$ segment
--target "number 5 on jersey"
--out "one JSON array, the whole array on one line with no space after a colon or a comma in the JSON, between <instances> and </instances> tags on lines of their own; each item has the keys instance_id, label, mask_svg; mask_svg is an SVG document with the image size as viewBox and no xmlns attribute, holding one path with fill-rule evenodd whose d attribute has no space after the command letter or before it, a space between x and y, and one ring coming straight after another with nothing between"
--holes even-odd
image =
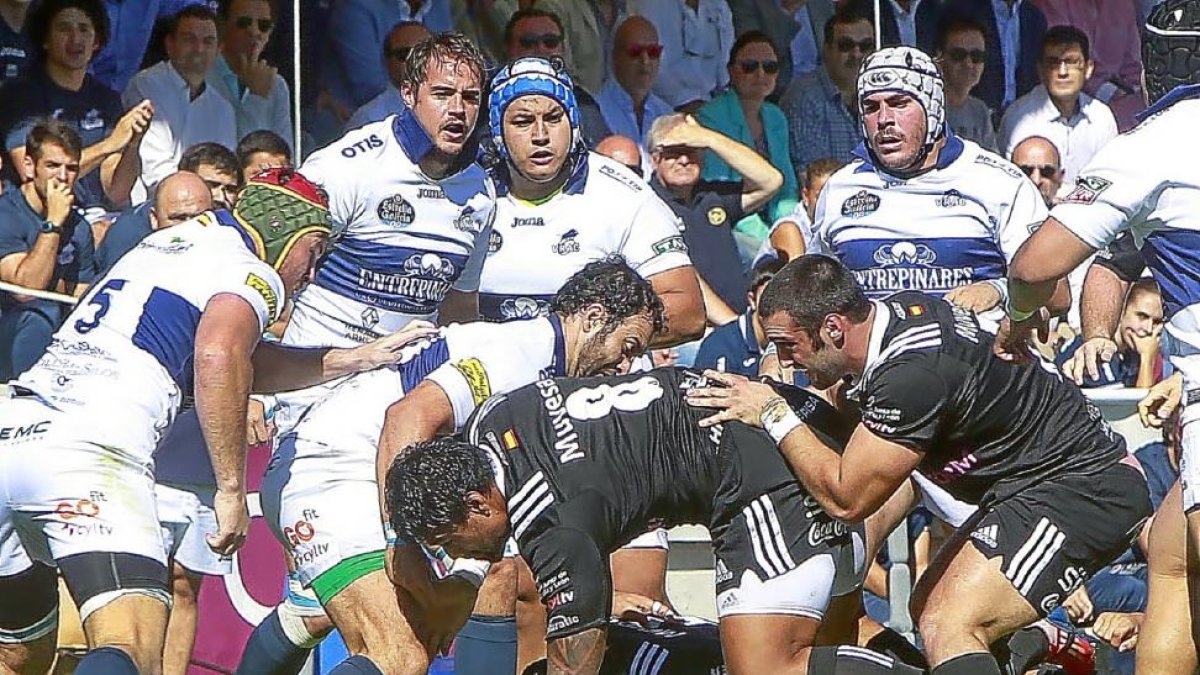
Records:
<instances>
[{"instance_id":1,"label":"number 5 on jersey","mask_svg":"<svg viewBox=\"0 0 1200 675\"><path fill-rule=\"evenodd\" d=\"M111 307L111 293L122 290L126 283L124 279L111 279L90 296L86 307L95 307L91 319L81 318L75 322L74 327L78 333L85 334L98 327L102 318L107 314Z\"/></svg>"}]
</instances>

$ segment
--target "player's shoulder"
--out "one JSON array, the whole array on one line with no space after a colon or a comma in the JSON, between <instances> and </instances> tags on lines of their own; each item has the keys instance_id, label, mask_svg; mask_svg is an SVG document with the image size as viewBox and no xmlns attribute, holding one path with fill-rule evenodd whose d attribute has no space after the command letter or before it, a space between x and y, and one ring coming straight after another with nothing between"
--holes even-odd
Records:
<instances>
[{"instance_id":1,"label":"player's shoulder","mask_svg":"<svg viewBox=\"0 0 1200 675\"><path fill-rule=\"evenodd\" d=\"M654 192L645 181L619 162L589 150L587 158L587 184L584 191L597 200L615 200L611 202L605 201L604 209L619 208L638 203L648 195L653 196ZM626 200L635 198L640 201L631 203Z\"/></svg>"},{"instance_id":2,"label":"player's shoulder","mask_svg":"<svg viewBox=\"0 0 1200 675\"><path fill-rule=\"evenodd\" d=\"M1028 180L1022 171L1013 163L999 155L978 145L970 140L961 139L962 149L960 156L955 163L965 176L977 179L978 183L971 183L974 189L987 189L992 186L1001 185L1006 190L1018 181Z\"/></svg>"},{"instance_id":3,"label":"player's shoulder","mask_svg":"<svg viewBox=\"0 0 1200 675\"><path fill-rule=\"evenodd\" d=\"M390 162L405 160L404 156L398 157L388 151L390 146L396 143L392 126L395 115L382 120L366 124L348 131L338 139L328 145L313 152L300 168L300 172L315 180L309 173L326 172L321 178L335 178L339 176L334 172L360 170L369 173L380 169L379 165L372 164L372 160L378 160L386 155Z\"/></svg>"}]
</instances>

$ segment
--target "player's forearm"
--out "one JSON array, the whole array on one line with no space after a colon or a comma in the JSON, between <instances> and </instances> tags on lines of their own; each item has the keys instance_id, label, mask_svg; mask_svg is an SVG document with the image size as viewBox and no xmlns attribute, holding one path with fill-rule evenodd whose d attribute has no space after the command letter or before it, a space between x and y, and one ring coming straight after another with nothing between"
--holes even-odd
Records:
<instances>
[{"instance_id":1,"label":"player's forearm","mask_svg":"<svg viewBox=\"0 0 1200 675\"><path fill-rule=\"evenodd\" d=\"M274 393L306 388L343 376L371 369L380 365L367 360L357 348L305 348L289 347L273 343L264 342L259 344L253 355L254 370L253 393Z\"/></svg>"},{"instance_id":2,"label":"player's forearm","mask_svg":"<svg viewBox=\"0 0 1200 675\"><path fill-rule=\"evenodd\" d=\"M197 414L209 453L218 489L227 492L245 491L247 402L252 375L250 365L242 358L230 351L215 345L206 349L198 349L195 359L195 385Z\"/></svg>"},{"instance_id":3,"label":"player's forearm","mask_svg":"<svg viewBox=\"0 0 1200 675\"><path fill-rule=\"evenodd\" d=\"M445 418L422 406L408 404L402 399L388 407L379 441L376 459L376 472L381 511L385 519L389 517L385 494L387 473L395 459L402 450L417 442L431 440L441 433L453 431L453 424L445 425Z\"/></svg>"},{"instance_id":4,"label":"player's forearm","mask_svg":"<svg viewBox=\"0 0 1200 675\"><path fill-rule=\"evenodd\" d=\"M840 454L825 445L807 426L800 426L789 433L779 444L779 448L789 466L810 494L832 518L845 522L860 522L875 511L882 502L872 504L869 496L843 480Z\"/></svg>"},{"instance_id":5,"label":"player's forearm","mask_svg":"<svg viewBox=\"0 0 1200 675\"><path fill-rule=\"evenodd\" d=\"M550 640L547 646L548 675L595 675L599 672L603 659L606 643L606 631L601 628L587 630L567 637Z\"/></svg>"},{"instance_id":6,"label":"player's forearm","mask_svg":"<svg viewBox=\"0 0 1200 675\"><path fill-rule=\"evenodd\" d=\"M707 282L697 274L702 294L705 310L706 319L710 325L719 326L737 320L738 316Z\"/></svg>"},{"instance_id":7,"label":"player's forearm","mask_svg":"<svg viewBox=\"0 0 1200 675\"><path fill-rule=\"evenodd\" d=\"M1082 327L1082 336L1084 340L1099 337L1112 339L1116 332L1122 307L1129 285L1110 269L1101 265L1093 264L1089 269L1082 289L1080 310Z\"/></svg>"},{"instance_id":8,"label":"player's forearm","mask_svg":"<svg viewBox=\"0 0 1200 675\"><path fill-rule=\"evenodd\" d=\"M12 279L6 281L31 289L42 290L48 290L51 282L56 264L57 250L61 235L44 233L38 235L33 246L18 265Z\"/></svg>"}]
</instances>

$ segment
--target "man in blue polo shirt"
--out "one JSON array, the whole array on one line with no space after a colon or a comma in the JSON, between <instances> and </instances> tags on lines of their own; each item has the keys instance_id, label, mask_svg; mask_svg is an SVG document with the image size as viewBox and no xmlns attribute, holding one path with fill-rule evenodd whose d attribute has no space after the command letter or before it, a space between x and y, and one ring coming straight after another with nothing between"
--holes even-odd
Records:
<instances>
[{"instance_id":1,"label":"man in blue polo shirt","mask_svg":"<svg viewBox=\"0 0 1200 675\"><path fill-rule=\"evenodd\" d=\"M769 200L784 182L781 173L754 150L700 124L690 116L674 113L661 116L653 124L648 134L647 147L654 173L649 183L684 223L684 238L700 279L709 323L720 325L733 320L746 308L747 282L731 230L744 213L754 212ZM743 178L742 182L700 182L704 150L710 150L736 170Z\"/></svg>"},{"instance_id":2,"label":"man in blue polo shirt","mask_svg":"<svg viewBox=\"0 0 1200 675\"><path fill-rule=\"evenodd\" d=\"M78 176L82 145L79 135L66 122L48 121L34 126L26 139L24 161L33 178L19 188L6 191L0 198L0 281L31 289L80 295L93 280L95 272L94 245L90 227L74 208L73 189ZM6 381L23 372L39 358L69 307L63 304L5 292L0 298L0 381Z\"/></svg>"}]
</instances>

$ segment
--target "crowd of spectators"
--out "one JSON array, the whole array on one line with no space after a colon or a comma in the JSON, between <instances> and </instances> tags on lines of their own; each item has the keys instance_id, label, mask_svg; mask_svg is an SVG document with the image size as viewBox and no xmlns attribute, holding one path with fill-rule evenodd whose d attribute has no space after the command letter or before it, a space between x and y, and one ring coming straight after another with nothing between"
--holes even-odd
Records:
<instances>
[{"instance_id":1,"label":"crowd of spectators","mask_svg":"<svg viewBox=\"0 0 1200 675\"><path fill-rule=\"evenodd\" d=\"M230 207L246 178L266 168L289 165L353 128L401 111L400 88L409 49L432 33L455 30L475 40L495 67L522 56L560 57L573 78L585 140L647 179L679 217L704 293L710 337L670 358L740 372L754 372L767 341L754 317L757 294L782 261L821 248L813 235L822 185L846 164L862 156L863 126L855 82L864 58L882 46L909 44L933 56L944 80L945 119L951 135L996 153L1031 180L1047 207L1068 196L1081 169L1104 143L1133 126L1142 108L1139 26L1155 0L882 0L878 18L864 0L311 0L295 6L268 0L0 0L0 179L0 281L27 289L77 295L144 235L213 207ZM1068 373L1086 386L1150 386L1164 375L1158 344L1163 308L1153 281L1131 283L1114 339L1119 351L1103 373ZM0 379L9 379L36 360L63 314L63 304L16 291L0 295ZM1079 341L1083 268L1073 285L1074 308L1045 349L1051 359L1066 365ZM291 81L291 40L299 40L301 82ZM292 116L296 89L304 123L298 129ZM292 36L287 21L299 10L301 34Z\"/></svg>"}]
</instances>

